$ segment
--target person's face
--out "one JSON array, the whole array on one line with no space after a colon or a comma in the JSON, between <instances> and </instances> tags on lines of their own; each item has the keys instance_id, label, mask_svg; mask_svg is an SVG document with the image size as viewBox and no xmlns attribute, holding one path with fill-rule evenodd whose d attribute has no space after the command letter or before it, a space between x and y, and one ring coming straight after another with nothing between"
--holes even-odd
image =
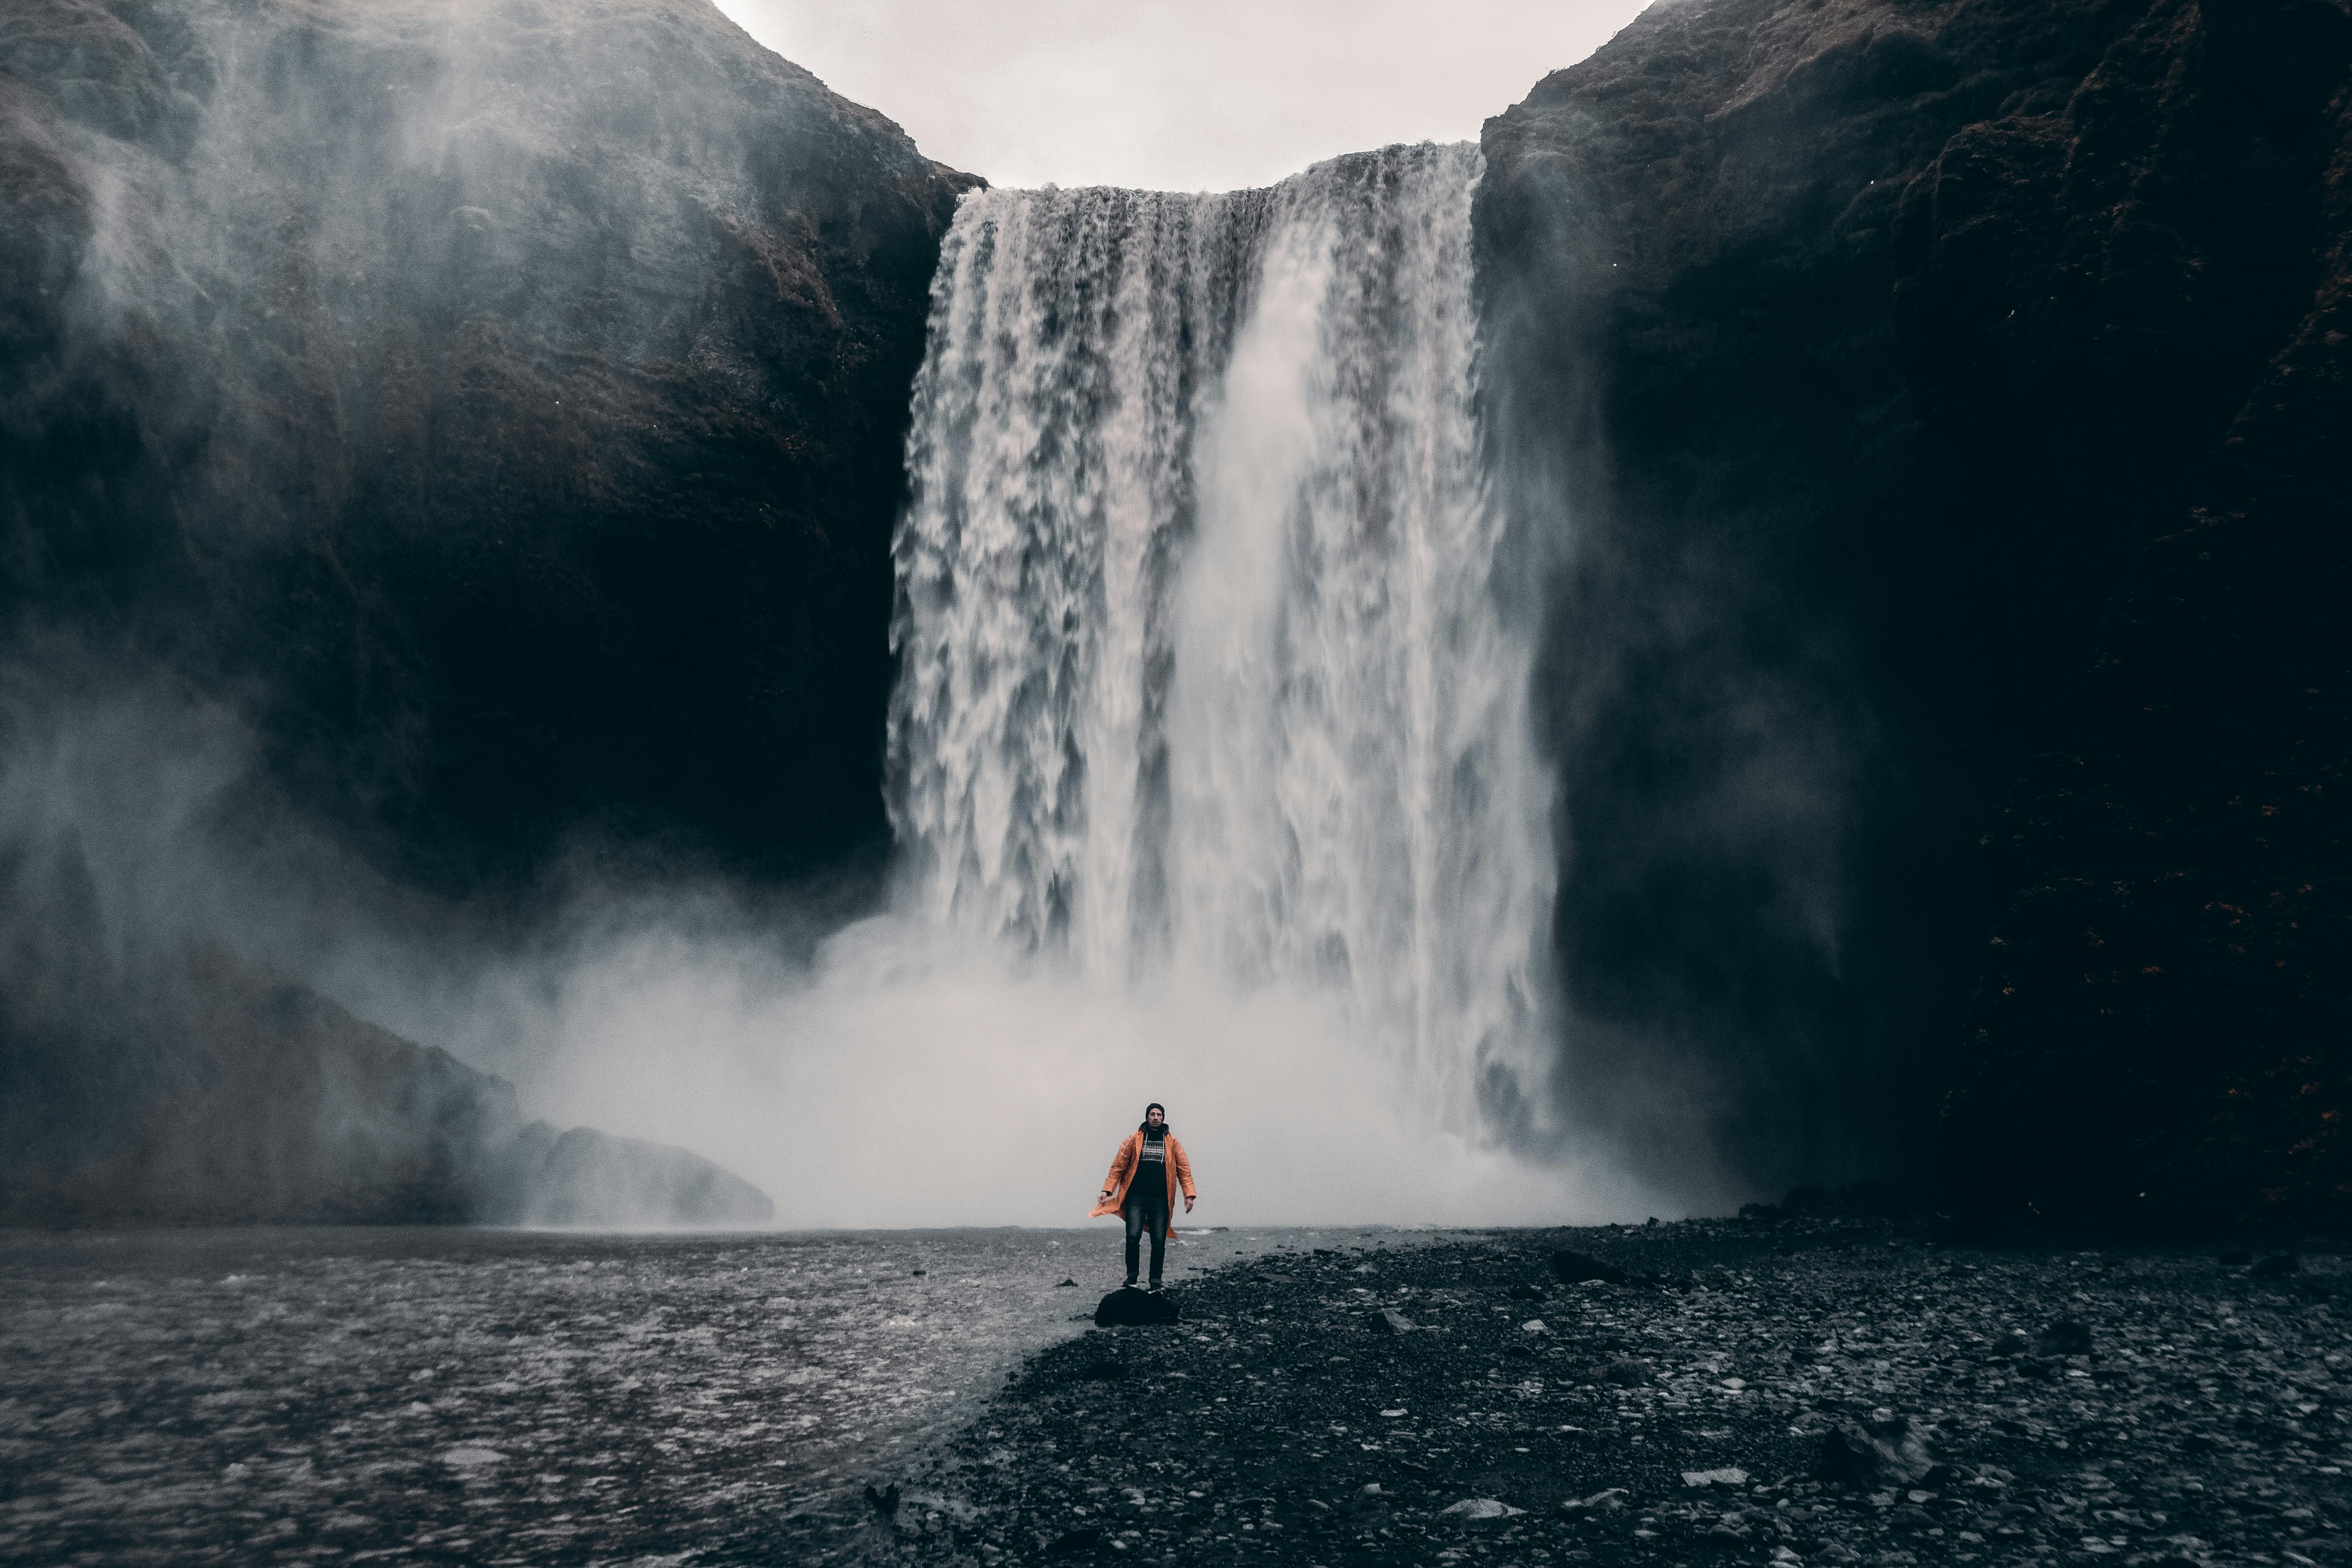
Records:
<instances>
[{"instance_id":1,"label":"person's face","mask_svg":"<svg viewBox=\"0 0 2352 1568\"><path fill-rule=\"evenodd\" d=\"M1164 1113L1157 1108L1153 1108L1147 1112L1147 1121L1150 1125L1156 1127L1164 1124Z\"/></svg>"}]
</instances>

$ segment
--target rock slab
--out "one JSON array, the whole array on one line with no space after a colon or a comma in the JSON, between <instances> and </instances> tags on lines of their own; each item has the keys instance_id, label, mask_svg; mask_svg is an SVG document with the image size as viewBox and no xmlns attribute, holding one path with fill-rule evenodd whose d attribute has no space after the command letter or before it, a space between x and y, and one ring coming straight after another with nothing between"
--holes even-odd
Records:
<instances>
[{"instance_id":1,"label":"rock slab","mask_svg":"<svg viewBox=\"0 0 2352 1568\"><path fill-rule=\"evenodd\" d=\"M1102 1297L1093 1318L1098 1327L1171 1326L1181 1320L1174 1299L1165 1292L1151 1292L1132 1289L1120 1289Z\"/></svg>"}]
</instances>

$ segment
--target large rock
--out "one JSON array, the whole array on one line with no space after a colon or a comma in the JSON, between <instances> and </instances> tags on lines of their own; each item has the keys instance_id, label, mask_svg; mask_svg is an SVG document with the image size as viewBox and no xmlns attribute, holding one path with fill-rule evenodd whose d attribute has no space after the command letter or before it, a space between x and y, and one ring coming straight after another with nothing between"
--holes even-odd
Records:
<instances>
[{"instance_id":1,"label":"large rock","mask_svg":"<svg viewBox=\"0 0 2352 1568\"><path fill-rule=\"evenodd\" d=\"M773 1220L773 1204L762 1192L709 1161L675 1147L613 1136L585 1127L563 1131L536 1121L515 1132L496 1150L477 1214L484 1220L527 1225L668 1228L679 1226L760 1226Z\"/></svg>"},{"instance_id":2,"label":"large rock","mask_svg":"<svg viewBox=\"0 0 2352 1568\"><path fill-rule=\"evenodd\" d=\"M265 974L216 946L163 956L140 953L140 936L104 921L77 845L0 844L0 1226L488 1222L634 1227L766 1224L773 1212L764 1194L686 1151L523 1121L511 1085L366 1023L296 983Z\"/></svg>"},{"instance_id":3,"label":"large rock","mask_svg":"<svg viewBox=\"0 0 2352 1568\"><path fill-rule=\"evenodd\" d=\"M1822 1436L1813 1470L1814 1479L1863 1489L1916 1484L1935 1466L1921 1436L1907 1417L1895 1416L1864 1424L1852 1419L1842 1421Z\"/></svg>"},{"instance_id":4,"label":"large rock","mask_svg":"<svg viewBox=\"0 0 2352 1568\"><path fill-rule=\"evenodd\" d=\"M1561 769L1567 864L1558 927L1572 1023L1563 1095L1670 1183L1717 1162L1726 1184L1769 1187L1940 1153L1953 1194L2002 1214L2123 1218L2140 1205L2194 1223L2248 1206L2334 1212L2352 1003L2344 773L2352 745L2345 467L2352 20L2332 1L2096 0L1668 0L1486 127L1477 223L1500 474L1536 545L1552 550L1542 701Z\"/></svg>"},{"instance_id":5,"label":"large rock","mask_svg":"<svg viewBox=\"0 0 2352 1568\"><path fill-rule=\"evenodd\" d=\"M35 634L120 674L168 667L255 724L274 781L394 876L453 892L515 884L574 842L706 856L754 874L824 865L885 842L878 773L890 658L888 536L902 488L901 441L938 240L968 179L923 159L898 128L759 47L704 0L24 0L0 15L0 658Z\"/></svg>"},{"instance_id":6,"label":"large rock","mask_svg":"<svg viewBox=\"0 0 2352 1568\"><path fill-rule=\"evenodd\" d=\"M1160 1326L1171 1325L1179 1321L1179 1312L1173 1299L1165 1293L1122 1288L1101 1298L1093 1319L1098 1327Z\"/></svg>"}]
</instances>

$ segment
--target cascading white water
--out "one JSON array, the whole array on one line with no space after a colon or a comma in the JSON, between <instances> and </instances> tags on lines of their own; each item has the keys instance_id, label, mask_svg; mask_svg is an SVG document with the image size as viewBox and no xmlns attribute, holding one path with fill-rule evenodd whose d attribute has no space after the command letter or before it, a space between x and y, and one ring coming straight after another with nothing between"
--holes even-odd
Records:
<instances>
[{"instance_id":1,"label":"cascading white water","mask_svg":"<svg viewBox=\"0 0 2352 1568\"><path fill-rule=\"evenodd\" d=\"M1442 1121L1466 1131L1484 1095L1528 1084L1538 1029L1543 925L1551 900L1550 786L1528 735L1528 637L1506 624L1496 590L1504 530L1480 480L1469 206L1482 163L1472 145L1402 147L1332 162L1267 190L1195 196L1101 189L982 192L965 199L942 250L908 449L912 500L896 542L901 674L890 717L890 803L916 916L1055 957L1088 978L1126 982L1171 973L1324 998L1351 1036L1405 1068Z\"/></svg>"},{"instance_id":2,"label":"cascading white water","mask_svg":"<svg viewBox=\"0 0 2352 1568\"><path fill-rule=\"evenodd\" d=\"M1195 1163L1202 1223L1568 1224L1674 1211L1594 1152L1497 1135L1540 1122L1550 784L1528 738L1529 633L1505 608L1530 598L1480 480L1468 205L1481 165L1473 147L1416 147L1343 159L1267 190L1197 197L1116 191L989 192L967 198L945 243L908 447L913 499L896 542L899 586L888 787L905 882L899 906L825 935L805 962L779 961L775 931L698 905L585 930L559 972L492 978L480 1037L508 1042L528 1026L560 1042L561 1068L527 1087L564 1118L696 1147L763 1186L787 1226L1079 1224L1118 1138L1150 1100L1167 1104Z\"/></svg>"}]
</instances>

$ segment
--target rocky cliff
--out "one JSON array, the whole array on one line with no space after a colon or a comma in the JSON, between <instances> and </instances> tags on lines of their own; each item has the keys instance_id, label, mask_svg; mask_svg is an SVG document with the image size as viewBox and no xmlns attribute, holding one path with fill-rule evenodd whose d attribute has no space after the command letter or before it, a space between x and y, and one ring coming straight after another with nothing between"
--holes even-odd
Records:
<instances>
[{"instance_id":1,"label":"rocky cliff","mask_svg":"<svg viewBox=\"0 0 2352 1568\"><path fill-rule=\"evenodd\" d=\"M275 973L266 930L369 900L410 911L510 910L571 855L635 856L667 871L710 866L769 881L879 854L892 526L902 489L902 438L939 240L969 179L925 160L897 127L757 46L704 0L29 0L0 9L0 1113L7 1121L0 1219L528 1219L560 1223L763 1219L759 1194L681 1152L523 1123L504 1085L351 1017ZM271 901L285 906L206 942L205 922ZM92 783L93 728L123 765ZM152 714L128 748L118 719Z\"/></svg>"},{"instance_id":2,"label":"rocky cliff","mask_svg":"<svg viewBox=\"0 0 2352 1568\"><path fill-rule=\"evenodd\" d=\"M10 897L0 905L0 1225L508 1223L610 1226L762 1226L773 1217L772 1203L748 1183L686 1151L523 1120L511 1085L362 1021L298 984L262 973L214 946L146 955L106 930L82 856L70 845L55 853L13 846L0 862Z\"/></svg>"},{"instance_id":3,"label":"rocky cliff","mask_svg":"<svg viewBox=\"0 0 2352 1568\"><path fill-rule=\"evenodd\" d=\"M901 439L938 240L968 179L926 161L896 126L760 47L703 0L26 0L0 20L0 634L60 640L112 667L160 665L234 702L259 732L274 782L399 879L459 894L526 878L567 845L638 845L775 876L884 843L877 774L887 682L888 534L901 485Z\"/></svg>"},{"instance_id":4,"label":"rocky cliff","mask_svg":"<svg viewBox=\"0 0 2352 1568\"><path fill-rule=\"evenodd\" d=\"M1582 1106L1672 1160L1705 1142L1754 1184L1931 1157L1948 1199L1991 1218L2063 1215L2134 1224L2342 1215L2352 959L2344 769L2352 737L2347 639L2346 291L2352 258L2352 18L2333 0L1669 0L1487 126L1479 226L1501 474L1538 532L1559 547L1545 679L1570 861L1558 928L1577 1018L1562 1082Z\"/></svg>"}]
</instances>

